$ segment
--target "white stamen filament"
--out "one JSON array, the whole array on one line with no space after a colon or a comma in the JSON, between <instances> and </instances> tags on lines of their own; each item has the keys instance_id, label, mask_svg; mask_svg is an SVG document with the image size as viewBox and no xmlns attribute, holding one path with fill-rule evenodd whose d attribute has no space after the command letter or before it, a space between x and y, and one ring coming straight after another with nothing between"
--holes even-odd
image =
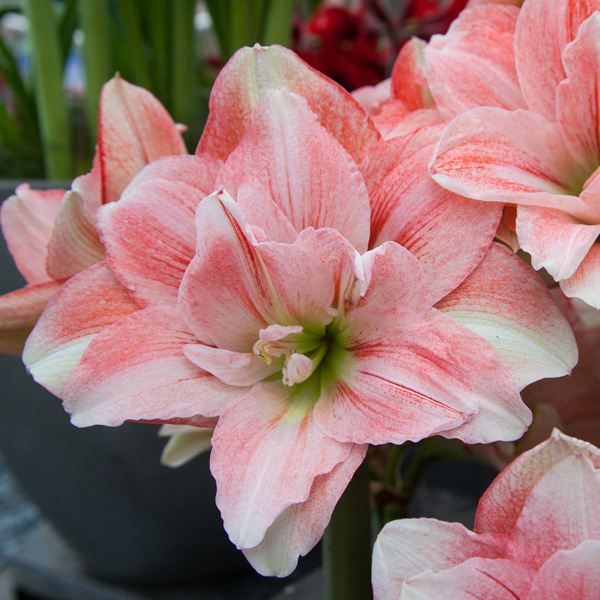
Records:
<instances>
[{"instance_id":1,"label":"white stamen filament","mask_svg":"<svg viewBox=\"0 0 600 600\"><path fill-rule=\"evenodd\" d=\"M282 381L284 385L292 386L296 383L300 383L308 379L313 372L314 368L312 360L306 356L298 353L294 353L286 357L285 364L282 370Z\"/></svg>"}]
</instances>

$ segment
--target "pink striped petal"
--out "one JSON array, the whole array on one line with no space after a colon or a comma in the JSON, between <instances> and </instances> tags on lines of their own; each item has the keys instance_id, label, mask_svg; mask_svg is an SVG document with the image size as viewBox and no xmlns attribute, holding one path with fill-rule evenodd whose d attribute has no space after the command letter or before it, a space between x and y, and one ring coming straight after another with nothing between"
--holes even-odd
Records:
<instances>
[{"instance_id":1,"label":"pink striped petal","mask_svg":"<svg viewBox=\"0 0 600 600\"><path fill-rule=\"evenodd\" d=\"M254 239L238 206L224 192L207 197L199 206L196 217L198 230L197 253L182 282L179 301L186 321L198 339L204 343L237 352L251 352L260 330L270 324L328 323L332 318L328 310L335 295L329 269L300 246L273 242L258 244Z\"/></svg>"},{"instance_id":2,"label":"pink striped petal","mask_svg":"<svg viewBox=\"0 0 600 600\"><path fill-rule=\"evenodd\" d=\"M373 554L373 587L377 600L396 600L401 597L404 582L428 570L434 573L442 572L475 557L491 559L503 557L505 543L502 536L484 535L476 535L458 523L448 523L432 519L423 518L398 520L388 523L380 533L375 544Z\"/></svg>"},{"instance_id":3,"label":"pink striped petal","mask_svg":"<svg viewBox=\"0 0 600 600\"><path fill-rule=\"evenodd\" d=\"M391 100L391 81L389 78L374 86L364 86L352 91L351 95L370 116L379 115L385 104Z\"/></svg>"},{"instance_id":4,"label":"pink striped petal","mask_svg":"<svg viewBox=\"0 0 600 600\"><path fill-rule=\"evenodd\" d=\"M126 82L118 74L103 86L100 99L98 129L98 149L103 187L102 191L103 203L113 202L118 199L122 192L132 179L145 165L162 156L185 153L186 149L179 130L161 103L149 91Z\"/></svg>"},{"instance_id":5,"label":"pink striped petal","mask_svg":"<svg viewBox=\"0 0 600 600\"><path fill-rule=\"evenodd\" d=\"M195 241L194 211L204 196L199 189L180 182L158 179L140 183L118 202L103 206L99 212L99 231L105 245L109 263L120 283L130 290L132 297L143 307L158 304L174 304L183 275L194 255Z\"/></svg>"},{"instance_id":6,"label":"pink striped petal","mask_svg":"<svg viewBox=\"0 0 600 600\"><path fill-rule=\"evenodd\" d=\"M416 600L422 598L442 598L446 600L512 600L526 598L532 581L535 576L535 571L525 565L510 560L498 559L473 558L449 570L434 574L430 571L426 571L421 575L406 582L399 600Z\"/></svg>"},{"instance_id":7,"label":"pink striped petal","mask_svg":"<svg viewBox=\"0 0 600 600\"><path fill-rule=\"evenodd\" d=\"M96 228L97 212L102 203L101 198L101 181L98 167L94 167L90 173L79 177L74 180L72 187L63 197L57 217L55 227L48 248L47 271L56 280L66 279L105 259L104 247L99 238Z\"/></svg>"},{"instance_id":8,"label":"pink striped petal","mask_svg":"<svg viewBox=\"0 0 600 600\"><path fill-rule=\"evenodd\" d=\"M426 50L428 82L436 104L444 118L448 121L465 110L479 106L493 106L508 109L527 108L520 89L516 71L513 45L517 18L519 11L515 6L489 5L462 12L453 23L446 35L433 37Z\"/></svg>"},{"instance_id":9,"label":"pink striped petal","mask_svg":"<svg viewBox=\"0 0 600 600\"><path fill-rule=\"evenodd\" d=\"M306 64L291 51L280 46L262 47L256 45L252 48L243 48L235 54L221 71L214 84L209 104L211 112L196 152L205 152L225 160L240 142L253 109L265 96L270 89L281 88L304 96L321 123L358 163L368 147L379 140L379 135L373 124L356 101L340 86Z\"/></svg>"},{"instance_id":10,"label":"pink striped petal","mask_svg":"<svg viewBox=\"0 0 600 600\"><path fill-rule=\"evenodd\" d=\"M571 298L579 298L596 309L600 309L600 245L596 243L591 248L573 275L567 279L561 281L560 286L565 295Z\"/></svg>"},{"instance_id":11,"label":"pink striped petal","mask_svg":"<svg viewBox=\"0 0 600 600\"><path fill-rule=\"evenodd\" d=\"M455 291L438 303L437 308L487 341L495 348L497 358L516 380L521 389L534 381L548 377L560 377L571 372L577 361L577 345L569 324L555 303L545 284L524 262L505 247L495 243L490 248L483 260L475 270Z\"/></svg>"},{"instance_id":12,"label":"pink striped petal","mask_svg":"<svg viewBox=\"0 0 600 600\"><path fill-rule=\"evenodd\" d=\"M246 389L227 386L189 361L184 355L182 347L196 341L181 320L176 307L160 306L138 311L119 320L99 333L72 374L63 394L64 407L72 416L71 420L74 425L82 427L98 424L116 426L127 420L162 420L190 417L199 414L212 417L231 400L243 394ZM202 409L209 405L216 409L211 415Z\"/></svg>"},{"instance_id":13,"label":"pink striped petal","mask_svg":"<svg viewBox=\"0 0 600 600\"><path fill-rule=\"evenodd\" d=\"M383 137L387 140L395 138L408 136L430 128L435 128L445 122L437 107L426 108L403 114L399 111L393 108L400 103L397 101L390 103L391 110L387 111L384 110L381 116L377 118L377 125L381 132Z\"/></svg>"},{"instance_id":14,"label":"pink striped petal","mask_svg":"<svg viewBox=\"0 0 600 600\"><path fill-rule=\"evenodd\" d=\"M600 2L596 0L555 0L551 2L544 0L527 0L521 10L518 21L515 40L515 47L517 70L523 94L531 110L538 112L550 120L555 120L555 97L556 87L566 77L561 58L565 46L576 37L580 24L593 12L600 9Z\"/></svg>"},{"instance_id":15,"label":"pink striped petal","mask_svg":"<svg viewBox=\"0 0 600 600\"><path fill-rule=\"evenodd\" d=\"M0 296L0 353L20 356L27 338L49 300L60 287L60 283L51 281L30 286Z\"/></svg>"},{"instance_id":16,"label":"pink striped petal","mask_svg":"<svg viewBox=\"0 0 600 600\"><path fill-rule=\"evenodd\" d=\"M572 154L581 163L586 165L591 173L600 165L600 141L598 135L600 119L599 104L600 98L600 13L596 12L581 25L577 38L566 47L562 58L567 77L557 86L556 104L557 116L566 144Z\"/></svg>"},{"instance_id":17,"label":"pink striped petal","mask_svg":"<svg viewBox=\"0 0 600 600\"><path fill-rule=\"evenodd\" d=\"M487 204L466 199L449 192L438 185L427 176L427 166L438 138L431 128L412 137L410 147L399 141L386 142L376 147L378 152L394 157L394 167L371 193L372 217L372 229L371 246L377 246L388 240L393 240L410 250L419 260L425 270L432 295L436 302L454 289L470 274L483 257L496 232L502 213L501 204ZM370 161L379 162L377 155L373 151ZM468 244L463 243L468 235Z\"/></svg>"},{"instance_id":18,"label":"pink striped petal","mask_svg":"<svg viewBox=\"0 0 600 600\"><path fill-rule=\"evenodd\" d=\"M426 42L417 38L413 37L402 47L394 64L391 80L392 84L392 99L401 101L408 111L415 111L419 109L427 108L435 104L430 89L426 69L425 54Z\"/></svg>"},{"instance_id":19,"label":"pink striped petal","mask_svg":"<svg viewBox=\"0 0 600 600\"><path fill-rule=\"evenodd\" d=\"M442 186L461 195L482 200L548 207L564 211L581 219L591 221L600 217L600 207L579 197L581 183L588 175L572 157L562 139L559 126L532 112L519 110L511 111L488 107L471 109L454 119L443 134L436 151L431 170L432 177Z\"/></svg>"},{"instance_id":20,"label":"pink striped petal","mask_svg":"<svg viewBox=\"0 0 600 600\"><path fill-rule=\"evenodd\" d=\"M550 439L523 454L499 475L481 498L476 517L474 531L478 533L496 533L510 535L515 526L532 491L544 475L569 456L578 455L584 456L594 464L596 469L600 469L600 450L589 444L563 434L555 429ZM546 531L545 526L542 531Z\"/></svg>"},{"instance_id":21,"label":"pink striped petal","mask_svg":"<svg viewBox=\"0 0 600 600\"><path fill-rule=\"evenodd\" d=\"M20 272L29 284L37 284L52 280L46 270L47 246L50 241L61 201L66 190L33 190L26 184L22 184L16 190L16 194L3 202L0 211L0 219L3 234L6 240L8 248Z\"/></svg>"},{"instance_id":22,"label":"pink striped petal","mask_svg":"<svg viewBox=\"0 0 600 600\"><path fill-rule=\"evenodd\" d=\"M304 98L283 90L276 90L269 93L256 107L249 121L248 127L236 150L231 154L218 176L218 182L235 197L240 184L250 176L257 178L269 191L275 202L298 232L310 226L317 228L330 227L337 229L361 252L366 251L369 234L369 199L363 178L352 158L319 122ZM251 223L260 227L262 223Z\"/></svg>"},{"instance_id":23,"label":"pink striped petal","mask_svg":"<svg viewBox=\"0 0 600 600\"><path fill-rule=\"evenodd\" d=\"M600 540L587 540L573 550L561 551L552 556L542 567L535 578L526 600L547 600L551 598L559 598L563 600L595 600L600 597Z\"/></svg>"},{"instance_id":24,"label":"pink striped petal","mask_svg":"<svg viewBox=\"0 0 600 600\"><path fill-rule=\"evenodd\" d=\"M85 350L93 338L102 330L124 316L140 309L132 300L123 287L118 284L106 263L102 262L71 278L48 303L47 307L27 341L23 355L23 361L36 381L61 398L66 383Z\"/></svg>"},{"instance_id":25,"label":"pink striped petal","mask_svg":"<svg viewBox=\"0 0 600 600\"><path fill-rule=\"evenodd\" d=\"M600 232L600 225L590 225L582 224L575 218L561 211L545 208L519 206L517 211L516 230L522 248L531 255L532 266L536 269L545 268L556 281L571 277L575 272L592 247Z\"/></svg>"},{"instance_id":26,"label":"pink striped petal","mask_svg":"<svg viewBox=\"0 0 600 600\"><path fill-rule=\"evenodd\" d=\"M305 388L301 391L287 388L280 382L258 384L245 396L230 404L220 418L213 437L213 450L211 454L211 470L217 482L217 503L224 521L224 526L232 542L239 548L252 548L263 540L267 531L287 507L308 501L315 477L331 472L336 465L348 459L353 448L352 444L339 443L327 437L315 426L310 405L318 391Z\"/></svg>"},{"instance_id":27,"label":"pink striped petal","mask_svg":"<svg viewBox=\"0 0 600 600\"><path fill-rule=\"evenodd\" d=\"M365 457L367 446L354 445L347 459L334 467L330 473L315 477L308 499L304 502L292 505L283 511L268 529L262 541L255 547L243 550L244 554L253 567L262 575L284 577L288 575L296 568L298 557L306 555L318 542L321 538L337 502L358 467Z\"/></svg>"}]
</instances>

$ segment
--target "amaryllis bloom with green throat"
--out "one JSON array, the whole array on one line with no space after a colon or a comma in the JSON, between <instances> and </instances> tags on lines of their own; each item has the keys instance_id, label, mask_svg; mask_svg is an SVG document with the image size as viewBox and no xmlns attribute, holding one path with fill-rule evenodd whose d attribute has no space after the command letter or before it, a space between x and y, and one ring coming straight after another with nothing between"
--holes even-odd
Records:
<instances>
[{"instance_id":1,"label":"amaryllis bloom with green throat","mask_svg":"<svg viewBox=\"0 0 600 600\"><path fill-rule=\"evenodd\" d=\"M491 242L502 210L451 197L424 193L435 185L426 177L420 140L383 146L370 119L347 93L281 48L241 50L225 69L213 92L212 112L196 156L168 157L148 165L128 186L119 201L99 210L99 229L108 259L71 279L52 300L27 343L24 359L35 378L61 397L76 426L118 425L129 419L213 427L211 469L217 483L217 500L228 535L261 574L285 576L320 539L338 500L371 444L400 443L437 434L471 443L518 439L532 418L519 396L519 387L543 376L561 376L573 367L577 355L571 330L538 276L508 250ZM412 192L397 193L408 170Z\"/></svg>"}]
</instances>

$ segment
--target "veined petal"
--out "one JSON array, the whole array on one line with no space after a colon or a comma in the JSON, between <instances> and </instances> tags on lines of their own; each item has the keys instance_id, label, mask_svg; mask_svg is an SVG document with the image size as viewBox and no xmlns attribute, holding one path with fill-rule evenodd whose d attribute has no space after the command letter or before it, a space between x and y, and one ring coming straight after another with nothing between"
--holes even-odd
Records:
<instances>
[{"instance_id":1,"label":"veined petal","mask_svg":"<svg viewBox=\"0 0 600 600\"><path fill-rule=\"evenodd\" d=\"M257 244L239 208L224 191L207 197L198 207L196 221L198 230L197 253L185 275L180 290L179 302L187 323L199 340L206 344L238 352L251 352L259 330L271 324L328 323L332 317L328 311L334 296L333 282L327 267L298 245L272 242Z\"/></svg>"},{"instance_id":2,"label":"veined petal","mask_svg":"<svg viewBox=\"0 0 600 600\"><path fill-rule=\"evenodd\" d=\"M195 342L194 338L180 318L176 307L160 306L138 311L119 320L102 331L91 343L78 366L73 372L63 394L64 407L72 416L72 424L82 427L98 424L116 426L127 420L166 420L197 415L214 416L231 400L243 394L246 389L227 386L189 361L183 353L183 346Z\"/></svg>"},{"instance_id":3,"label":"veined petal","mask_svg":"<svg viewBox=\"0 0 600 600\"><path fill-rule=\"evenodd\" d=\"M149 91L124 81L118 74L103 86L100 99L98 129L98 149L102 181L102 188L103 203L116 201L131 180L145 165L162 156L185 153L186 149L179 130L161 103Z\"/></svg>"},{"instance_id":4,"label":"veined petal","mask_svg":"<svg viewBox=\"0 0 600 600\"><path fill-rule=\"evenodd\" d=\"M520 12L516 30L515 49L517 70L523 94L530 108L551 120L555 120L555 97L556 87L566 77L562 61L562 54L566 45L576 37L580 24L593 12L600 9L599 0L556 0L552 2L545 0L527 0Z\"/></svg>"},{"instance_id":5,"label":"veined petal","mask_svg":"<svg viewBox=\"0 0 600 600\"><path fill-rule=\"evenodd\" d=\"M594 244L590 249L585 257L575 272L572 276L560 282L560 286L565 295L572 298L579 298L596 309L600 309L600 244Z\"/></svg>"},{"instance_id":6,"label":"veined petal","mask_svg":"<svg viewBox=\"0 0 600 600\"><path fill-rule=\"evenodd\" d=\"M510 110L527 107L521 92L515 66L514 47L514 34L519 11L516 7L491 4L462 12L452 24L446 35L433 37L425 51L428 81L436 104L444 118L448 121L466 110L479 106L494 106Z\"/></svg>"},{"instance_id":7,"label":"veined petal","mask_svg":"<svg viewBox=\"0 0 600 600\"><path fill-rule=\"evenodd\" d=\"M174 304L183 275L194 255L195 241L194 212L203 195L199 189L180 182L158 179L140 183L118 202L103 206L99 212L99 230L105 246L109 263L120 283L130 290L132 297L143 307L159 304Z\"/></svg>"},{"instance_id":8,"label":"veined petal","mask_svg":"<svg viewBox=\"0 0 600 600\"><path fill-rule=\"evenodd\" d=\"M29 286L0 296L0 353L17 356L21 355L26 340L49 300L60 287L60 283L52 281Z\"/></svg>"},{"instance_id":9,"label":"veined petal","mask_svg":"<svg viewBox=\"0 0 600 600\"><path fill-rule=\"evenodd\" d=\"M209 105L211 111L196 153L205 152L225 160L240 142L253 109L265 96L270 89L281 88L304 96L321 123L358 163L369 146L378 141L380 137L372 122L357 102L340 86L306 64L293 52L280 46L262 47L256 45L252 48L243 48L237 51L221 71L214 84Z\"/></svg>"},{"instance_id":10,"label":"veined petal","mask_svg":"<svg viewBox=\"0 0 600 600\"><path fill-rule=\"evenodd\" d=\"M547 377L559 377L569 373L576 363L578 355L574 336L568 323L557 306L543 281L519 258L503 246L494 242L477 269L456 289L435 306L454 320L485 339L494 347L498 359L516 380L521 389L534 381Z\"/></svg>"},{"instance_id":11,"label":"veined petal","mask_svg":"<svg viewBox=\"0 0 600 600\"><path fill-rule=\"evenodd\" d=\"M83 353L93 338L106 327L121 318L140 309L138 305L132 300L125 289L115 280L114 275L105 262L93 266L72 278L54 295L28 339L23 354L23 361L35 380L57 396L62 397L64 387L72 371L79 362Z\"/></svg>"},{"instance_id":12,"label":"veined petal","mask_svg":"<svg viewBox=\"0 0 600 600\"><path fill-rule=\"evenodd\" d=\"M329 521L336 504L359 465L364 459L367 449L366 445L354 445L347 459L334 467L329 473L315 477L308 499L304 502L292 505L282 512L268 529L262 541L255 547L243 550L245 557L261 575L283 577L288 575L296 568L298 557L306 555L320 540Z\"/></svg>"},{"instance_id":13,"label":"veined petal","mask_svg":"<svg viewBox=\"0 0 600 600\"><path fill-rule=\"evenodd\" d=\"M369 199L363 178L353 159L327 130L322 126L304 98L283 90L272 90L254 109L244 136L221 170L217 181L235 197L240 184L250 176L257 178L269 191L274 201L298 232L310 226L317 228L330 227L337 229L361 252L366 251L369 234ZM253 225L262 227L262 223L249 221Z\"/></svg>"},{"instance_id":14,"label":"veined petal","mask_svg":"<svg viewBox=\"0 0 600 600\"><path fill-rule=\"evenodd\" d=\"M596 12L582 24L576 39L565 47L562 58L567 78L558 85L556 93L556 107L558 121L567 146L574 157L592 172L600 165L600 143L599 136L600 114L599 108L600 92L600 13ZM600 2L596 8L600 9Z\"/></svg>"},{"instance_id":15,"label":"veined petal","mask_svg":"<svg viewBox=\"0 0 600 600\"><path fill-rule=\"evenodd\" d=\"M61 201L65 191L60 189L48 190L32 190L26 183L17 187L15 194L3 202L0 211L0 219L3 234L6 240L8 248L20 272L29 284L37 284L52 280L46 270L47 246L50 241Z\"/></svg>"},{"instance_id":16,"label":"veined petal","mask_svg":"<svg viewBox=\"0 0 600 600\"><path fill-rule=\"evenodd\" d=\"M535 571L527 566L517 562L500 558L496 559L489 559L476 557L469 560L449 570L434 574L430 571L426 571L420 575L406 582L402 591L401 600L420 600L424 598L443 598L447 600L463 600L467 598L475 600L514 600L518 598L528 598L527 593L535 576Z\"/></svg>"},{"instance_id":17,"label":"veined petal","mask_svg":"<svg viewBox=\"0 0 600 600\"><path fill-rule=\"evenodd\" d=\"M331 472L334 467L348 458L353 448L352 444L340 443L327 437L314 424L310 404L314 401L308 389L287 388L280 382L256 384L248 394L231 404L221 416L213 437L213 450L211 454L211 470L217 482L217 502L231 541L239 548L252 548L263 540L268 529L287 507L308 501L315 477Z\"/></svg>"},{"instance_id":18,"label":"veined petal","mask_svg":"<svg viewBox=\"0 0 600 600\"><path fill-rule=\"evenodd\" d=\"M375 544L373 554L373 588L377 600L396 600L402 596L404 582L426 571L437 573L444 571L475 557L488 558L502 558L505 551L505 542L502 536L474 534L459 523L448 523L434 519L423 518L419 519L403 519L388 523L380 533Z\"/></svg>"},{"instance_id":19,"label":"veined petal","mask_svg":"<svg viewBox=\"0 0 600 600\"><path fill-rule=\"evenodd\" d=\"M600 495L600 469L594 467L590 459L581 454L575 454L566 458L546 472L536 483L528 495L511 535L507 556L538 569L557 551L573 549L587 539L600 540L600 505L597 500Z\"/></svg>"},{"instance_id":20,"label":"veined petal","mask_svg":"<svg viewBox=\"0 0 600 600\"><path fill-rule=\"evenodd\" d=\"M546 600L553 597L568 600L595 600L600 594L600 551L600 540L586 540L574 549L561 551L552 556L540 569L533 582L526 600Z\"/></svg>"},{"instance_id":21,"label":"veined petal","mask_svg":"<svg viewBox=\"0 0 600 600\"><path fill-rule=\"evenodd\" d=\"M66 192L61 202L53 233L48 246L47 270L50 276L57 280L66 279L105 259L104 247L99 238L96 228L97 212L102 203L100 175L98 167L94 167L90 173L79 177L74 180L71 190Z\"/></svg>"},{"instance_id":22,"label":"veined petal","mask_svg":"<svg viewBox=\"0 0 600 600\"><path fill-rule=\"evenodd\" d=\"M484 494L480 501L475 523L474 531L478 533L497 533L511 535L530 494L541 478L563 460L572 455L586 456L594 465L596 469L600 468L600 450L588 443L572 438L554 430L552 436L541 444L523 454L500 474Z\"/></svg>"},{"instance_id":23,"label":"veined petal","mask_svg":"<svg viewBox=\"0 0 600 600\"><path fill-rule=\"evenodd\" d=\"M427 45L425 41L413 37L403 45L395 61L391 79L392 85L392 99L401 101L408 111L413 111L432 106L434 102L429 88L424 51Z\"/></svg>"}]
</instances>

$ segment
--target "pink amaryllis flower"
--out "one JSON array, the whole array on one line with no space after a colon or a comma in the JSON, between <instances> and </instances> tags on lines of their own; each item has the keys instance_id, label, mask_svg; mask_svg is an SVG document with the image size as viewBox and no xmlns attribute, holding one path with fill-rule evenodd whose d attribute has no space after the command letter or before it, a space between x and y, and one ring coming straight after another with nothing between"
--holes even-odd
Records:
<instances>
[{"instance_id":1,"label":"pink amaryllis flower","mask_svg":"<svg viewBox=\"0 0 600 600\"><path fill-rule=\"evenodd\" d=\"M3 233L16 264L28 284L25 288L0 297L0 352L20 355L26 338L49 299L67 278L106 258L96 230L96 212L101 205L115 201L135 174L151 161L162 156L182 153L186 151L180 130L157 99L146 90L130 84L117 75L103 87L100 98L98 132L98 148L91 173L76 178L70 191L60 190L39 191L30 189L26 184L18 187L15 194L3 203L0 216Z\"/></svg>"},{"instance_id":2,"label":"pink amaryllis flower","mask_svg":"<svg viewBox=\"0 0 600 600\"><path fill-rule=\"evenodd\" d=\"M597 41L600 34L600 3L571 0L528 0L519 13L514 44L518 79L527 109L509 111L497 108L477 108L460 115L449 125L440 142L432 168L432 176L441 185L460 194L481 200L510 203L517 206L516 231L520 246L530 254L534 268L545 268L560 285L566 296L580 298L595 308L600 308L600 246L596 243L600 230L600 201L597 189L597 178L600 156L598 137L598 76L600 57Z\"/></svg>"},{"instance_id":3,"label":"pink amaryllis flower","mask_svg":"<svg viewBox=\"0 0 600 600\"><path fill-rule=\"evenodd\" d=\"M564 375L577 360L571 331L536 274L509 251L491 243L500 213L460 209L473 234L465 252L439 233L451 233L443 201L430 202L425 191L434 183L411 173L411 161L422 164L421 141L405 148L382 145L373 124L347 93L281 48L242 49L232 60L214 89L209 120L196 157L172 157L153 162L136 176L117 202L101 207L98 223L108 260L73 277L52 299L27 343L23 358L36 379L62 398L76 425L118 425L128 419L213 427L211 467L217 481L217 500L229 535L262 574L287 575L320 538L341 493L365 455L367 443L399 443L437 433L471 442L520 437L531 417L518 394L519 387L544 375ZM205 188L216 180L219 191L210 195ZM409 199L396 209L403 194Z\"/></svg>"},{"instance_id":4,"label":"pink amaryllis flower","mask_svg":"<svg viewBox=\"0 0 600 600\"><path fill-rule=\"evenodd\" d=\"M459 523L446 523L431 519L408 519L389 523L380 534L374 548L373 567L373 586L376 600L406 600L415 598L441 598L459 600L469 597L491 600L546 600L553 598L568 600L596 600L600 593L600 514L598 499L600 495L600 450L592 445L567 436L555 430L550 439L522 455L497 477L480 501L473 533Z\"/></svg>"}]
</instances>

